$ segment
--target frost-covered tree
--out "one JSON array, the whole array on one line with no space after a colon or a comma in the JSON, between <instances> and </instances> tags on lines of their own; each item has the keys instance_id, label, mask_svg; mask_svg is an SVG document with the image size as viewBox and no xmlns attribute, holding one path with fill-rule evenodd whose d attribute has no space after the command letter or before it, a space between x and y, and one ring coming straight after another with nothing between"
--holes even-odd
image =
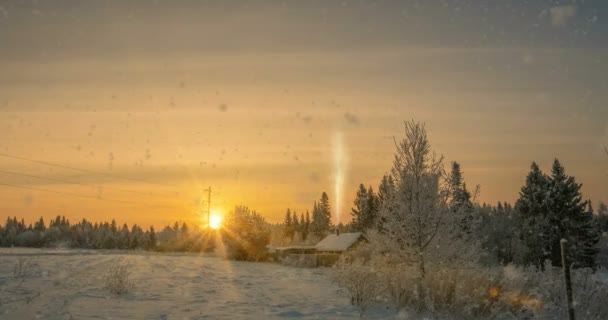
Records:
<instances>
[{"instance_id":1,"label":"frost-covered tree","mask_svg":"<svg viewBox=\"0 0 608 320\"><path fill-rule=\"evenodd\" d=\"M453 228L454 224L461 221L462 217L451 213L448 202L450 193L449 186L442 162L442 158L431 151L424 124L413 121L405 122L405 136L402 141L396 142L396 151L391 174L395 182L395 190L387 195L380 210L380 217L382 221L381 231L386 244L398 250L397 254L410 264L418 266L422 278L425 274L427 262L431 261L435 264L443 263L457 256L465 256L463 251L467 249L463 244L468 238L457 228Z\"/></svg>"}]
</instances>

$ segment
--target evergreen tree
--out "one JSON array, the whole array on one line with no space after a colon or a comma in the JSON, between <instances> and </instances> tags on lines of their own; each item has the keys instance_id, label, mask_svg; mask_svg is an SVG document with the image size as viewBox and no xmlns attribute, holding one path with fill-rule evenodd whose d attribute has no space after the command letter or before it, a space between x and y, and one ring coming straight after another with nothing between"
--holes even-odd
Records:
<instances>
[{"instance_id":1,"label":"evergreen tree","mask_svg":"<svg viewBox=\"0 0 608 320\"><path fill-rule=\"evenodd\" d=\"M542 172L537 164L534 161L531 166L531 170L526 178L526 181L519 194L519 198L515 205L516 209L522 216L521 225L520 240L526 250L522 255L522 263L525 265L533 265L541 269L544 265L544 261L550 257L550 227L546 212L546 199L548 191L548 178Z\"/></svg>"},{"instance_id":2,"label":"evergreen tree","mask_svg":"<svg viewBox=\"0 0 608 320\"><path fill-rule=\"evenodd\" d=\"M452 168L448 181L450 187L451 197L449 205L452 212L452 214L460 216L459 218L460 222L459 224L462 234L470 235L472 231L473 213L473 206L471 193L467 189L462 174L459 163L453 161Z\"/></svg>"},{"instance_id":3,"label":"evergreen tree","mask_svg":"<svg viewBox=\"0 0 608 320\"><path fill-rule=\"evenodd\" d=\"M387 201L391 194L393 194L395 189L395 184L392 176L390 175L384 175L379 186L378 191L378 203L379 207L382 207Z\"/></svg>"},{"instance_id":4,"label":"evergreen tree","mask_svg":"<svg viewBox=\"0 0 608 320\"><path fill-rule=\"evenodd\" d=\"M43 232L44 230L45 232L46 228L43 217L40 217L40 218L36 223L34 226L34 230Z\"/></svg>"},{"instance_id":5,"label":"evergreen tree","mask_svg":"<svg viewBox=\"0 0 608 320\"><path fill-rule=\"evenodd\" d=\"M117 247L120 249L129 249L130 247L130 234L129 229L126 223L124 223L119 233L117 243Z\"/></svg>"},{"instance_id":6,"label":"evergreen tree","mask_svg":"<svg viewBox=\"0 0 608 320\"><path fill-rule=\"evenodd\" d=\"M295 236L297 234L300 235L301 235L301 227L300 222L298 218L298 216L294 210L292 217L293 223L292 221L293 226L292 228Z\"/></svg>"},{"instance_id":7,"label":"evergreen tree","mask_svg":"<svg viewBox=\"0 0 608 320\"><path fill-rule=\"evenodd\" d=\"M303 241L306 241L310 232L311 225L311 221L309 211L306 211L306 212L305 220L303 215L301 221L304 221L302 230L302 237Z\"/></svg>"},{"instance_id":8,"label":"evergreen tree","mask_svg":"<svg viewBox=\"0 0 608 320\"><path fill-rule=\"evenodd\" d=\"M293 221L292 217L291 210L288 208L286 212L284 223L284 231L285 237L290 238L288 239L293 239L294 232L293 227Z\"/></svg>"},{"instance_id":9,"label":"evergreen tree","mask_svg":"<svg viewBox=\"0 0 608 320\"><path fill-rule=\"evenodd\" d=\"M352 221L351 222L352 229L355 231L362 231L365 227L366 218L367 210L367 190L363 184L360 184L359 188L356 194L354 201L354 206L351 210Z\"/></svg>"},{"instance_id":10,"label":"evergreen tree","mask_svg":"<svg viewBox=\"0 0 608 320\"><path fill-rule=\"evenodd\" d=\"M378 200L371 187L367 189L361 183L357 192L354 202L354 208L351 209L352 220L351 225L352 230L365 232L366 230L374 227L377 219L378 209Z\"/></svg>"},{"instance_id":11,"label":"evergreen tree","mask_svg":"<svg viewBox=\"0 0 608 320\"><path fill-rule=\"evenodd\" d=\"M149 230L149 236L148 234L149 240L149 244L147 248L145 248L149 250L153 250L155 249L157 244L157 240L155 230L153 226L151 226Z\"/></svg>"},{"instance_id":12,"label":"evergreen tree","mask_svg":"<svg viewBox=\"0 0 608 320\"><path fill-rule=\"evenodd\" d=\"M596 267L596 257L599 251L597 247L600 235L587 202L582 200L582 195L580 191L581 184L576 183L574 177L566 175L565 169L556 158L552 167L552 173L548 180L548 191L546 202L548 219L551 225L551 252L551 261L554 266L561 266L560 238L568 240L568 259L576 267Z\"/></svg>"},{"instance_id":13,"label":"evergreen tree","mask_svg":"<svg viewBox=\"0 0 608 320\"><path fill-rule=\"evenodd\" d=\"M600 202L598 206L598 210L596 215L598 222L599 227L602 232L608 232L608 207L604 202Z\"/></svg>"},{"instance_id":14,"label":"evergreen tree","mask_svg":"<svg viewBox=\"0 0 608 320\"><path fill-rule=\"evenodd\" d=\"M394 202L392 198L395 194L395 185L393 177L390 175L384 175L378 188L377 200L378 212L384 210L387 212L391 212L395 209L391 207ZM385 217L379 214L376 220L376 226L380 232L385 230L382 226L385 222Z\"/></svg>"},{"instance_id":15,"label":"evergreen tree","mask_svg":"<svg viewBox=\"0 0 608 320\"><path fill-rule=\"evenodd\" d=\"M323 237L328 233L331 228L331 211L328 197L326 193L327 192L323 192L319 202L315 202L313 209L312 226L312 232L319 237Z\"/></svg>"}]
</instances>

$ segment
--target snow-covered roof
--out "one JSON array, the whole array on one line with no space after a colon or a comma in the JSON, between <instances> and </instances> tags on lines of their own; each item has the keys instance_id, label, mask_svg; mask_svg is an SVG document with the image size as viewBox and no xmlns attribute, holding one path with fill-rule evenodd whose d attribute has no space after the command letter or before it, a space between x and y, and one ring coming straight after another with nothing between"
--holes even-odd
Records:
<instances>
[{"instance_id":1,"label":"snow-covered roof","mask_svg":"<svg viewBox=\"0 0 608 320\"><path fill-rule=\"evenodd\" d=\"M361 232L357 232L353 233L340 233L339 235L331 234L326 237L315 246L317 251L345 251L347 250L360 240L363 235Z\"/></svg>"},{"instance_id":2,"label":"snow-covered roof","mask_svg":"<svg viewBox=\"0 0 608 320\"><path fill-rule=\"evenodd\" d=\"M296 250L300 250L315 249L315 247L313 246L297 245L287 246L281 247L268 245L267 248L270 251L279 251Z\"/></svg>"}]
</instances>

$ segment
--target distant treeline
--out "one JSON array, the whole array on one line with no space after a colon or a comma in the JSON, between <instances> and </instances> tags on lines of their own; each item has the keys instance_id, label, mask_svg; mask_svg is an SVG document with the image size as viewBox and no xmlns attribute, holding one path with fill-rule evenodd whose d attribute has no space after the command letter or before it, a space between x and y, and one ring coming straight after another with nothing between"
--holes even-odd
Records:
<instances>
[{"instance_id":1,"label":"distant treeline","mask_svg":"<svg viewBox=\"0 0 608 320\"><path fill-rule=\"evenodd\" d=\"M157 233L152 225L147 230L135 224L130 227L126 224L118 225L115 221L99 223L93 223L84 219L77 223L72 224L65 216L58 216L47 225L42 217L36 223L27 225L23 219L19 220L15 217L8 217L4 225L0 225L0 247L11 247L15 246L40 248L47 247L62 247L92 249L121 249L126 250L131 249L165 251L194 251L198 252L213 249L213 244L210 233L198 228L191 228L185 223L180 224L176 222L173 226L166 226L162 231Z\"/></svg>"},{"instance_id":2,"label":"distant treeline","mask_svg":"<svg viewBox=\"0 0 608 320\"><path fill-rule=\"evenodd\" d=\"M132 249L183 252L200 252L214 250L220 238L229 257L246 260L264 260L267 245L314 244L333 230L366 232L373 230L383 233L395 223L383 217L382 211L390 210L398 189L397 181L390 173L382 178L376 193L371 186L359 185L351 212L352 221L345 225L332 225L330 200L324 191L312 207L312 215L308 211L298 214L293 210L287 209L283 223L273 225L266 222L263 216L243 206L238 206L224 217L224 225L219 232L211 231L178 223L164 227L159 233L152 227L145 229L137 225L119 225L115 222L92 223L86 219L72 225L66 217L58 216L47 225L43 219L29 225L15 217L8 218L4 225L0 225L0 247L54 247L58 246L89 249ZM559 239L569 239L571 259L578 267L594 267L598 265L608 266L608 206L601 202L596 211L589 201L584 199L580 191L581 185L575 182L574 177L568 176L560 162L556 159L549 174L544 174L536 163L532 164L530 172L515 204L501 203L495 205L479 204L474 201L479 190L470 191L467 187L459 163L453 162L451 172L447 173L450 192L448 211L463 217L455 227L461 235L473 238L487 254L484 259L498 263L541 267L547 259L557 266L561 263L559 251Z\"/></svg>"}]
</instances>

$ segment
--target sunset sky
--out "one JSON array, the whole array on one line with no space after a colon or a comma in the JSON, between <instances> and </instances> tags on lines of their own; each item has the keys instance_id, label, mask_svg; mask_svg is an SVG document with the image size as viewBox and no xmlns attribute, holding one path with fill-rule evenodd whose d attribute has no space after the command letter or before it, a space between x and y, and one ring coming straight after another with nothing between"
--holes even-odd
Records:
<instances>
[{"instance_id":1,"label":"sunset sky","mask_svg":"<svg viewBox=\"0 0 608 320\"><path fill-rule=\"evenodd\" d=\"M260 212L273 222L281 220L287 207L303 212L326 190L335 208L335 175L339 166L344 178L341 218L346 223L358 183L377 185L382 175L390 169L394 150L393 137L402 137L404 120L415 119L426 122L432 146L449 161L460 162L468 185L481 185L480 202L515 201L533 159L546 171L557 156L594 202L608 201L608 157L602 147L608 140L608 1L403 1L356 1L0 1L0 224L10 214L30 220L62 214L71 219L108 220L158 226L178 220L198 221L205 187L212 186L212 207L225 211L240 203ZM89 170L85 172L50 166L16 157ZM343 160L335 159L340 148Z\"/></svg>"}]
</instances>

